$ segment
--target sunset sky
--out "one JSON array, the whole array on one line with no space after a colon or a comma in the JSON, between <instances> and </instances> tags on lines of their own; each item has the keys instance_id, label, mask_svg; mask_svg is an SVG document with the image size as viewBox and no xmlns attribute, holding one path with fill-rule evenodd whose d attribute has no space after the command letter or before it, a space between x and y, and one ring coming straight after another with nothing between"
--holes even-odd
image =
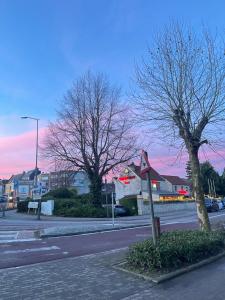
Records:
<instances>
[{"instance_id":1,"label":"sunset sky","mask_svg":"<svg viewBox=\"0 0 225 300\"><path fill-rule=\"evenodd\" d=\"M55 111L60 100L76 78L89 69L106 72L112 82L122 87L124 97L128 97L129 91L134 73L134 63L140 59L146 52L147 44L151 45L151 40L154 32L166 24L172 19L177 19L192 25L194 29L199 28L203 23L213 30L217 28L223 33L225 29L225 1L189 0L153 0L58 0L0 0L0 133L0 178L7 178L11 175L34 167L35 160L35 123L31 120L21 120L19 116L26 115L40 118L40 135L43 139L48 120L54 120L56 115ZM175 163L175 155L166 148L159 145L153 145L150 156L152 164L160 173L184 176L186 155ZM219 154L205 149L207 155L201 153L202 159L208 158L220 172L225 167L225 151L220 150ZM40 167L47 171L48 167L45 162L40 161Z\"/></svg>"}]
</instances>

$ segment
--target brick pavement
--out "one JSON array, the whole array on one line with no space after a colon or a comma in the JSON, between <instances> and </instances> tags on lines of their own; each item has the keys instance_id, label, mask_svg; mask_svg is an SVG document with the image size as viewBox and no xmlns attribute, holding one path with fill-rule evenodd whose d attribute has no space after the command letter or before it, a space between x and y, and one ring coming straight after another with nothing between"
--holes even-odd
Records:
<instances>
[{"instance_id":1,"label":"brick pavement","mask_svg":"<svg viewBox=\"0 0 225 300\"><path fill-rule=\"evenodd\" d=\"M16 268L0 270L1 285L0 300L19 299L19 300L38 299L58 299L113 300L143 300L147 299L162 300L202 300L220 300L225 299L224 283L225 273L225 259L184 275L162 284L156 285L148 281L143 280L137 277L112 268L112 264L121 260L124 254L124 251L113 251L95 255L91 255L74 258L68 258L50 262Z\"/></svg>"}]
</instances>

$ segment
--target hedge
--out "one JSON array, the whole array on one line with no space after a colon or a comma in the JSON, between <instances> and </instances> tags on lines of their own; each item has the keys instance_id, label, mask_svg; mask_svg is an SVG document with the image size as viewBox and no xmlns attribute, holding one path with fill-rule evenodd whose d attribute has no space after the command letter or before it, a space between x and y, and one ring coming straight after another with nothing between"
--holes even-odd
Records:
<instances>
[{"instance_id":1,"label":"hedge","mask_svg":"<svg viewBox=\"0 0 225 300\"><path fill-rule=\"evenodd\" d=\"M54 190L49 191L48 193L44 195L44 198L73 198L77 196L77 191L75 189L71 189L65 188L61 187L63 188L58 188Z\"/></svg>"},{"instance_id":2,"label":"hedge","mask_svg":"<svg viewBox=\"0 0 225 300\"><path fill-rule=\"evenodd\" d=\"M26 201L21 201L17 202L17 212L23 213L28 212L28 204L30 200L24 200Z\"/></svg>"},{"instance_id":3,"label":"hedge","mask_svg":"<svg viewBox=\"0 0 225 300\"><path fill-rule=\"evenodd\" d=\"M175 231L164 233L161 236L156 247L154 245L152 239L145 240L130 247L128 254L126 258L128 266L133 269L139 270L141 273L145 272L172 270L187 265L195 263L210 256L215 255L225 249L225 231L215 231L209 232L194 230L190 230L186 231Z\"/></svg>"},{"instance_id":4,"label":"hedge","mask_svg":"<svg viewBox=\"0 0 225 300\"><path fill-rule=\"evenodd\" d=\"M96 208L86 200L88 199L86 198L80 197L82 198L70 199L55 199L54 206L54 215L58 216L71 217L97 217L95 218L102 217L106 217L106 209L101 207Z\"/></svg>"}]
</instances>

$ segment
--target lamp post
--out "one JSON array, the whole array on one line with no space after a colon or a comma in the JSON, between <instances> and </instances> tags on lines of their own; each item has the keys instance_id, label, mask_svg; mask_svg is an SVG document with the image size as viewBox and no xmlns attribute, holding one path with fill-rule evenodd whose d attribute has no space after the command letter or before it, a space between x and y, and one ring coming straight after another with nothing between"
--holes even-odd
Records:
<instances>
[{"instance_id":1,"label":"lamp post","mask_svg":"<svg viewBox=\"0 0 225 300\"><path fill-rule=\"evenodd\" d=\"M39 119L37 118L32 117L28 116L24 116L20 118L23 119L28 119L35 120L36 122L36 147L35 164L35 190L37 187L37 178L38 162L38 146L39 130ZM40 220L41 212L41 197L38 201L38 214L37 219Z\"/></svg>"}]
</instances>

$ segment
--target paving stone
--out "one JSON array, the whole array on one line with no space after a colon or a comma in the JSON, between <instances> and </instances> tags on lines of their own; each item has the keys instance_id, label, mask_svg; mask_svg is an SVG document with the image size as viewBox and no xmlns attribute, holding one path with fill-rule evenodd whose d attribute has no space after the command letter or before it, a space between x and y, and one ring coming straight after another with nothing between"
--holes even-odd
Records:
<instances>
[{"instance_id":1,"label":"paving stone","mask_svg":"<svg viewBox=\"0 0 225 300\"><path fill-rule=\"evenodd\" d=\"M112 265L122 260L126 251L114 251L116 250L99 254L73 258L67 258L55 261L15 268L0 270L1 285L0 300L16 299L23 300L46 300L50 299L59 300L69 299L86 300L177 300L220 300L225 299L225 293L223 284L225 275L225 259L199 269L159 285L154 284L150 281L144 280L133 275L114 269Z\"/></svg>"}]
</instances>

